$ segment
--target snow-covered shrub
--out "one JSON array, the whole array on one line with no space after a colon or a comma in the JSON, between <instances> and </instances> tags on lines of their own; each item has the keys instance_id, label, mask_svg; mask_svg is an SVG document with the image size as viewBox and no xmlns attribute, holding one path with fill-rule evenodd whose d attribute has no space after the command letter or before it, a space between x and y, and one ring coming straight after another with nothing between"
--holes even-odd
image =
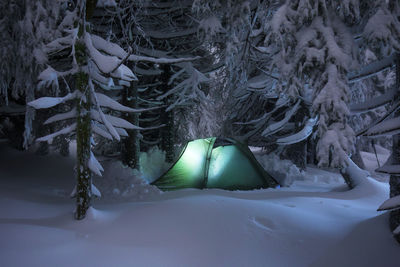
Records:
<instances>
[{"instance_id":1,"label":"snow-covered shrub","mask_svg":"<svg viewBox=\"0 0 400 267\"><path fill-rule=\"evenodd\" d=\"M153 147L146 152L141 153L140 158L140 162L142 175L144 179L150 183L159 177L170 167L170 163L167 163L165 159L165 152L161 150L157 147Z\"/></svg>"},{"instance_id":2,"label":"snow-covered shrub","mask_svg":"<svg viewBox=\"0 0 400 267\"><path fill-rule=\"evenodd\" d=\"M289 186L296 180L304 180L304 173L292 162L288 160L281 160L278 155L273 153L268 154L254 154L259 162L269 174L273 176L277 180L281 186Z\"/></svg>"},{"instance_id":3,"label":"snow-covered shrub","mask_svg":"<svg viewBox=\"0 0 400 267\"><path fill-rule=\"evenodd\" d=\"M97 186L101 192L103 199L108 200L137 200L145 198L147 196L151 196L160 194L162 192L156 187L148 184L148 182L141 178L141 174L137 170L126 167L119 161L107 160L109 161L103 161L102 164L105 170L103 174L102 178L97 179Z\"/></svg>"}]
</instances>

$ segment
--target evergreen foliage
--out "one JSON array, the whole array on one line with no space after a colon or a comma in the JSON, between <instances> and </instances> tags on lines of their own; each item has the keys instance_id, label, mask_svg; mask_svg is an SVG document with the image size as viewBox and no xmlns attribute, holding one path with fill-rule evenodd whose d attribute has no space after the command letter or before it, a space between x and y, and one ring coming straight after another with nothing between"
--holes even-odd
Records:
<instances>
[{"instance_id":1,"label":"evergreen foliage","mask_svg":"<svg viewBox=\"0 0 400 267\"><path fill-rule=\"evenodd\" d=\"M295 0L275 1L253 0L214 0L136 1L120 0L52 1L25 1L4 1L0 3L0 133L14 140L18 147L28 148L36 135L44 152L49 151L45 142L55 141L63 154L68 155L68 140L77 139L77 186L73 195L77 197L76 219L83 219L94 195L99 193L92 182L92 174L101 175L102 169L93 152L103 150L99 137L110 140L111 150L122 154L121 158L128 167L140 169L139 152L156 145L165 151L167 161L174 161L176 146L189 140L214 136L236 137L250 145L263 146L293 160L303 168L316 159L318 166L345 169L350 164L349 155L359 156L359 150L370 143L361 137L393 136L392 160L379 169L390 174L391 198L400 195L398 143L400 128L398 108L400 76L400 3L394 0L365 1L361 0ZM400 222L400 211L395 209L391 217L392 229L397 228ZM122 137L124 141L121 150L118 143ZM356 135L359 139L355 149Z\"/></svg>"}]
</instances>

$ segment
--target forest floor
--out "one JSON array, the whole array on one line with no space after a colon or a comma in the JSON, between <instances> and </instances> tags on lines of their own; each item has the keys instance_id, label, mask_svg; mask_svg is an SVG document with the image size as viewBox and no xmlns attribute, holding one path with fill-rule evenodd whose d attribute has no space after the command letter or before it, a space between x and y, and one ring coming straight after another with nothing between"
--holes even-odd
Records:
<instances>
[{"instance_id":1,"label":"forest floor","mask_svg":"<svg viewBox=\"0 0 400 267\"><path fill-rule=\"evenodd\" d=\"M9 147L5 142L0 142L0 266L213 266L341 266L400 267L400 245L395 242L388 228L388 213L375 211L388 196L387 178L368 178L355 189L348 191L339 174L310 167L305 174L306 179L294 181L290 187L249 191L227 191L215 189L199 190L191 189L162 193L144 183L135 183L129 198L111 198L107 191L103 200L96 200L86 219L82 221L74 221L73 216L74 201L68 197L74 185L73 158L64 158L58 155L38 156L31 152L20 152ZM114 188L113 193L119 195L120 191Z\"/></svg>"}]
</instances>

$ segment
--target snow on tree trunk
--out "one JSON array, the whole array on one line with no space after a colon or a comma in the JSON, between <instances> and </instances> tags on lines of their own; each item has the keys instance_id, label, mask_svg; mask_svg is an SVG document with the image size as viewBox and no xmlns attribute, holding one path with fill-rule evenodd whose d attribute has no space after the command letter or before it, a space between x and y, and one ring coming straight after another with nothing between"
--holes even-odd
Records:
<instances>
[{"instance_id":1,"label":"snow on tree trunk","mask_svg":"<svg viewBox=\"0 0 400 267\"><path fill-rule=\"evenodd\" d=\"M140 164L139 160L140 152L140 136L139 130L127 130L129 136L124 140L122 151L122 158L123 162L131 168L135 169L140 170ZM134 109L138 108L138 93L137 84L132 82L131 87L124 90L123 99L123 103L124 105ZM128 113L125 117L126 120L134 125L139 126L139 113Z\"/></svg>"},{"instance_id":2,"label":"snow on tree trunk","mask_svg":"<svg viewBox=\"0 0 400 267\"><path fill-rule=\"evenodd\" d=\"M81 2L81 10L79 25L78 39L74 46L76 58L76 62L79 70L75 75L76 85L76 89L81 93L81 97L76 99L77 113L76 138L77 146L77 174L76 197L76 205L75 218L79 220L85 219L87 211L91 205L92 189L92 173L89 167L89 162L91 155L91 137L92 133L91 124L91 92L89 88L89 75L83 71L83 67L87 65L88 58L86 46L84 41L85 31L85 26L86 18L90 16L95 6L97 1L90 0Z\"/></svg>"},{"instance_id":3,"label":"snow on tree trunk","mask_svg":"<svg viewBox=\"0 0 400 267\"><path fill-rule=\"evenodd\" d=\"M343 76L339 71L339 68L333 64L328 64L325 81L321 83L322 87L318 88L313 105L314 113L321 115L318 126L319 140L317 146L317 152L318 166L343 167L347 165L346 159L348 155L352 153L354 141L354 132L348 124L347 119L349 112L347 105L349 91Z\"/></svg>"},{"instance_id":4,"label":"snow on tree trunk","mask_svg":"<svg viewBox=\"0 0 400 267\"><path fill-rule=\"evenodd\" d=\"M77 107L78 113L76 130L77 146L77 191L76 198L77 204L75 218L79 220L84 219L87 211L91 204L91 187L92 181L91 172L88 166L91 149L91 129L90 106L90 99L88 87L88 75L82 72L76 74L76 79L77 89L82 92L87 101L82 101L82 99L77 99ZM77 52L80 52L77 47L75 46Z\"/></svg>"}]
</instances>

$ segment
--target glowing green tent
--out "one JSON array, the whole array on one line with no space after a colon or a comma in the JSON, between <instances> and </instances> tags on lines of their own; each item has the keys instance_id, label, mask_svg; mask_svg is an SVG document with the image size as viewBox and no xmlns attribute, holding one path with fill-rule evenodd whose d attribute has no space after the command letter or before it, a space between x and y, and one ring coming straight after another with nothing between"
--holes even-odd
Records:
<instances>
[{"instance_id":1,"label":"glowing green tent","mask_svg":"<svg viewBox=\"0 0 400 267\"><path fill-rule=\"evenodd\" d=\"M249 190L259 188L275 187L278 183L262 167L257 161L248 147L233 139L223 139L212 137L213 138L200 139L188 142L182 152L178 159L166 173L152 183L162 190L170 190L186 188L218 188L230 190Z\"/></svg>"}]
</instances>

